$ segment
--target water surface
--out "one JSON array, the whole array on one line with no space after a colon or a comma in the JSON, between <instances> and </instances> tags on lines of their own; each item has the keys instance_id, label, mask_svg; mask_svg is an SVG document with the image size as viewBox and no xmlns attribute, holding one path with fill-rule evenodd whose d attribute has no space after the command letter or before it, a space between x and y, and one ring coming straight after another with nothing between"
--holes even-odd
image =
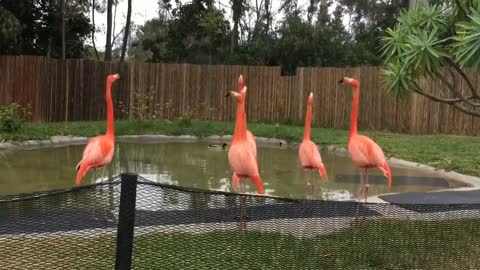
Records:
<instances>
[{"instance_id":1,"label":"water surface","mask_svg":"<svg viewBox=\"0 0 480 270\"><path fill-rule=\"evenodd\" d=\"M104 172L103 180L123 172L137 173L148 179L159 182L191 187L214 190L230 191L231 171L228 164L228 150L213 150L208 148L208 143L192 143L170 142L159 143L137 142L117 142L113 161ZM0 194L3 195L72 187L76 174L75 167L82 155L84 144L24 151L0 153ZM270 147L258 147L258 157L261 177L264 183L266 194L285 197L302 198L305 192L306 174L299 164L297 150L285 147ZM359 187L359 171L352 163L348 157L322 151L322 157L326 166L330 180L326 183L321 180L317 172L314 173L316 183L321 192L317 192L317 198L340 200L355 198ZM416 169L391 167L394 178L394 186L388 190L385 180L370 183L369 195L391 192L428 191L463 186L462 183L443 180L444 185L430 184L416 181L416 184L395 184L395 177L433 176ZM83 183L88 184L93 182L94 173L88 172ZM341 181L341 177L357 176L358 181ZM369 175L381 175L380 171L371 169ZM98 170L95 179L101 181L102 170ZM255 192L250 183L247 187L247 192Z\"/></svg>"}]
</instances>

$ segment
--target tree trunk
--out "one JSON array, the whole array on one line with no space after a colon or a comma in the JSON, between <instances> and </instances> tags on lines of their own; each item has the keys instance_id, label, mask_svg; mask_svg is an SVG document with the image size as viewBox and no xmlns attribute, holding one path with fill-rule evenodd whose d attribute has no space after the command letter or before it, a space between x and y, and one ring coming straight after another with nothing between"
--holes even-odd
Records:
<instances>
[{"instance_id":1,"label":"tree trunk","mask_svg":"<svg viewBox=\"0 0 480 270\"><path fill-rule=\"evenodd\" d=\"M66 49L65 30L65 0L61 0L61 35L62 55L62 59L66 59Z\"/></svg>"},{"instance_id":2,"label":"tree trunk","mask_svg":"<svg viewBox=\"0 0 480 270\"><path fill-rule=\"evenodd\" d=\"M243 0L232 0L232 15L234 24L232 33L231 37L230 48L230 52L232 55L238 45L239 35L239 26L240 20L242 16L243 4Z\"/></svg>"},{"instance_id":3,"label":"tree trunk","mask_svg":"<svg viewBox=\"0 0 480 270\"><path fill-rule=\"evenodd\" d=\"M318 8L318 0L310 0L310 2L309 6L307 10L307 20L309 24L312 24L312 20L314 15Z\"/></svg>"},{"instance_id":4,"label":"tree trunk","mask_svg":"<svg viewBox=\"0 0 480 270\"><path fill-rule=\"evenodd\" d=\"M412 9L419 4L422 0L408 0L408 8L411 9Z\"/></svg>"},{"instance_id":5,"label":"tree trunk","mask_svg":"<svg viewBox=\"0 0 480 270\"><path fill-rule=\"evenodd\" d=\"M111 42L112 36L112 10L113 0L107 0L107 30L106 37L105 54L104 61L111 61L112 55L112 46Z\"/></svg>"},{"instance_id":6,"label":"tree trunk","mask_svg":"<svg viewBox=\"0 0 480 270\"><path fill-rule=\"evenodd\" d=\"M122 49L120 62L124 62L127 46L129 36L130 32L131 16L131 8L132 10L131 4L132 0L128 0L128 6L127 13L126 24L124 34Z\"/></svg>"},{"instance_id":7,"label":"tree trunk","mask_svg":"<svg viewBox=\"0 0 480 270\"><path fill-rule=\"evenodd\" d=\"M265 27L265 31L268 32L270 30L271 26L272 19L271 17L270 8L271 10L270 0L264 0L265 8L265 23L266 23Z\"/></svg>"},{"instance_id":8,"label":"tree trunk","mask_svg":"<svg viewBox=\"0 0 480 270\"><path fill-rule=\"evenodd\" d=\"M327 24L330 18L328 13L328 9L331 3L326 0L321 0L320 3L320 7L318 13L318 21L319 25L324 26Z\"/></svg>"},{"instance_id":9,"label":"tree trunk","mask_svg":"<svg viewBox=\"0 0 480 270\"><path fill-rule=\"evenodd\" d=\"M92 0L92 44L95 54L97 62L98 61L100 61L100 59L95 43L95 33L96 29L95 24L95 0Z\"/></svg>"}]
</instances>

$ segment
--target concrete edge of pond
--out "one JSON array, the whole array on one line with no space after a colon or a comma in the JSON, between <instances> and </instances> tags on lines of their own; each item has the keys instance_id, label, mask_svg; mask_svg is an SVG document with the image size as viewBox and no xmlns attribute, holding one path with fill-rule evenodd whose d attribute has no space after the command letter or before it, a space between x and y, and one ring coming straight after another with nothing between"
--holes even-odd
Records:
<instances>
[{"instance_id":1,"label":"concrete edge of pond","mask_svg":"<svg viewBox=\"0 0 480 270\"><path fill-rule=\"evenodd\" d=\"M72 145L85 144L89 138L76 136L53 136L48 140L37 140L15 141L9 141L0 143L0 153L5 151L26 150L30 150L49 147L58 147ZM465 187L447 190L451 191L462 191L480 189L480 178L473 176L461 174L453 171L447 171L418 163L395 158L389 158L388 163L393 166L402 167L413 168L424 171L428 173L433 173L445 178L450 179L468 184L471 187ZM190 142L203 141L215 143L228 143L232 140L232 135L214 135L202 138L191 135L182 135L178 136L149 134L147 135L125 135L117 137L117 141L127 142L132 141L159 142ZM277 146L293 148L298 148L299 143L294 142L288 143L284 140L274 138L256 137L257 144L261 146ZM331 145L319 148L341 155L348 155L347 149L338 146ZM378 197L385 194L369 197L368 202L388 203ZM444 191L448 189L433 191L432 192ZM391 195L396 193L387 193Z\"/></svg>"}]
</instances>

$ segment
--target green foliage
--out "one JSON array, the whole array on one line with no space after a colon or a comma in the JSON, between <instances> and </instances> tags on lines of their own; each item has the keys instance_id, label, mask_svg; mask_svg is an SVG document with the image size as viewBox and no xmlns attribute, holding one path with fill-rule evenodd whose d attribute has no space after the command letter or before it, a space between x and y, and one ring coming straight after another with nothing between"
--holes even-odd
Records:
<instances>
[{"instance_id":1,"label":"green foliage","mask_svg":"<svg viewBox=\"0 0 480 270\"><path fill-rule=\"evenodd\" d=\"M460 67L467 67L480 68L480 13L474 8L470 8L470 12L465 14L465 1L457 1L455 5L450 2L430 1L433 3L423 2L414 9L402 11L397 24L394 28L388 28L380 41L380 51L385 60L386 68L383 73L383 78L386 83L386 89L396 97L406 97L413 89L417 88L417 84L420 79L429 77L440 78L442 68L447 64L458 63ZM466 6L475 6L473 2Z\"/></svg>"},{"instance_id":2,"label":"green foliage","mask_svg":"<svg viewBox=\"0 0 480 270\"><path fill-rule=\"evenodd\" d=\"M0 131L4 132L9 133L17 132L21 127L23 122L21 118L19 116L20 111L20 107L17 103L12 103L9 105L0 106Z\"/></svg>"},{"instance_id":3,"label":"green foliage","mask_svg":"<svg viewBox=\"0 0 480 270\"><path fill-rule=\"evenodd\" d=\"M451 50L454 55L455 59L459 62L461 66L465 66L472 67L476 69L480 69L480 15L478 11L474 9L471 9L471 14L469 17L470 20L465 22L461 22L457 24L457 35L453 37L454 41L451 47Z\"/></svg>"},{"instance_id":4,"label":"green foliage","mask_svg":"<svg viewBox=\"0 0 480 270\"><path fill-rule=\"evenodd\" d=\"M61 58L61 10L60 5L61 1L43 0L2 0L0 10L0 53L46 55L50 53L51 57ZM66 48L67 58L84 58L86 54L85 42L91 33L92 26L88 17L91 0L79 0L77 1L65 1L66 35ZM3 35L8 35L9 39L2 39ZM10 16L5 17L7 11ZM4 32L5 28L9 31Z\"/></svg>"},{"instance_id":5,"label":"green foliage","mask_svg":"<svg viewBox=\"0 0 480 270\"><path fill-rule=\"evenodd\" d=\"M10 12L4 8L0 6L0 49L8 51L13 48L9 47L18 42L18 39L21 32L21 27L20 23L16 17Z\"/></svg>"},{"instance_id":6,"label":"green foliage","mask_svg":"<svg viewBox=\"0 0 480 270\"><path fill-rule=\"evenodd\" d=\"M191 111L190 109L180 117L177 120L178 124L181 126L186 127L190 127L192 124L192 120L194 115L193 111Z\"/></svg>"},{"instance_id":7,"label":"green foliage","mask_svg":"<svg viewBox=\"0 0 480 270\"><path fill-rule=\"evenodd\" d=\"M159 17L147 22L137 30L133 41L132 56L139 61L162 62L185 62L201 64L208 63L219 64L266 65L281 65L283 75L294 75L298 66L351 66L363 64L378 64L382 61L376 50L378 46L378 38L386 27L392 27L400 12L400 7L405 6L405 1L397 0L387 0L386 4L371 0L362 2L342 0L334 6L334 0L311 1L308 10L302 10L295 1L281 0L281 10L272 10L272 1L259 1L254 7L251 2L244 0L232 0L233 25L228 22L225 11L205 0L181 1L173 10L169 0L163 0L158 2L160 7ZM347 30L343 22L346 16L354 17ZM336 7L332 12L326 12L329 8ZM308 18L303 17L304 12L308 12ZM273 14L284 14L277 17Z\"/></svg>"}]
</instances>

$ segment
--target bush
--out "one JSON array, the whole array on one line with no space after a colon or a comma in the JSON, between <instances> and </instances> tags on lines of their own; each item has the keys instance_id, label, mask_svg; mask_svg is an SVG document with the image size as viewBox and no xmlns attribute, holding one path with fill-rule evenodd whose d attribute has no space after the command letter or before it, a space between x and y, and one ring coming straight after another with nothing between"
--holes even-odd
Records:
<instances>
[{"instance_id":1,"label":"bush","mask_svg":"<svg viewBox=\"0 0 480 270\"><path fill-rule=\"evenodd\" d=\"M0 131L3 132L10 133L18 131L21 127L23 121L19 116L19 111L20 107L17 103L13 103L9 105L0 106Z\"/></svg>"},{"instance_id":2,"label":"bush","mask_svg":"<svg viewBox=\"0 0 480 270\"><path fill-rule=\"evenodd\" d=\"M187 112L182 115L182 116L177 119L178 124L181 126L186 127L190 127L193 117L193 112L190 110L187 111Z\"/></svg>"}]
</instances>

